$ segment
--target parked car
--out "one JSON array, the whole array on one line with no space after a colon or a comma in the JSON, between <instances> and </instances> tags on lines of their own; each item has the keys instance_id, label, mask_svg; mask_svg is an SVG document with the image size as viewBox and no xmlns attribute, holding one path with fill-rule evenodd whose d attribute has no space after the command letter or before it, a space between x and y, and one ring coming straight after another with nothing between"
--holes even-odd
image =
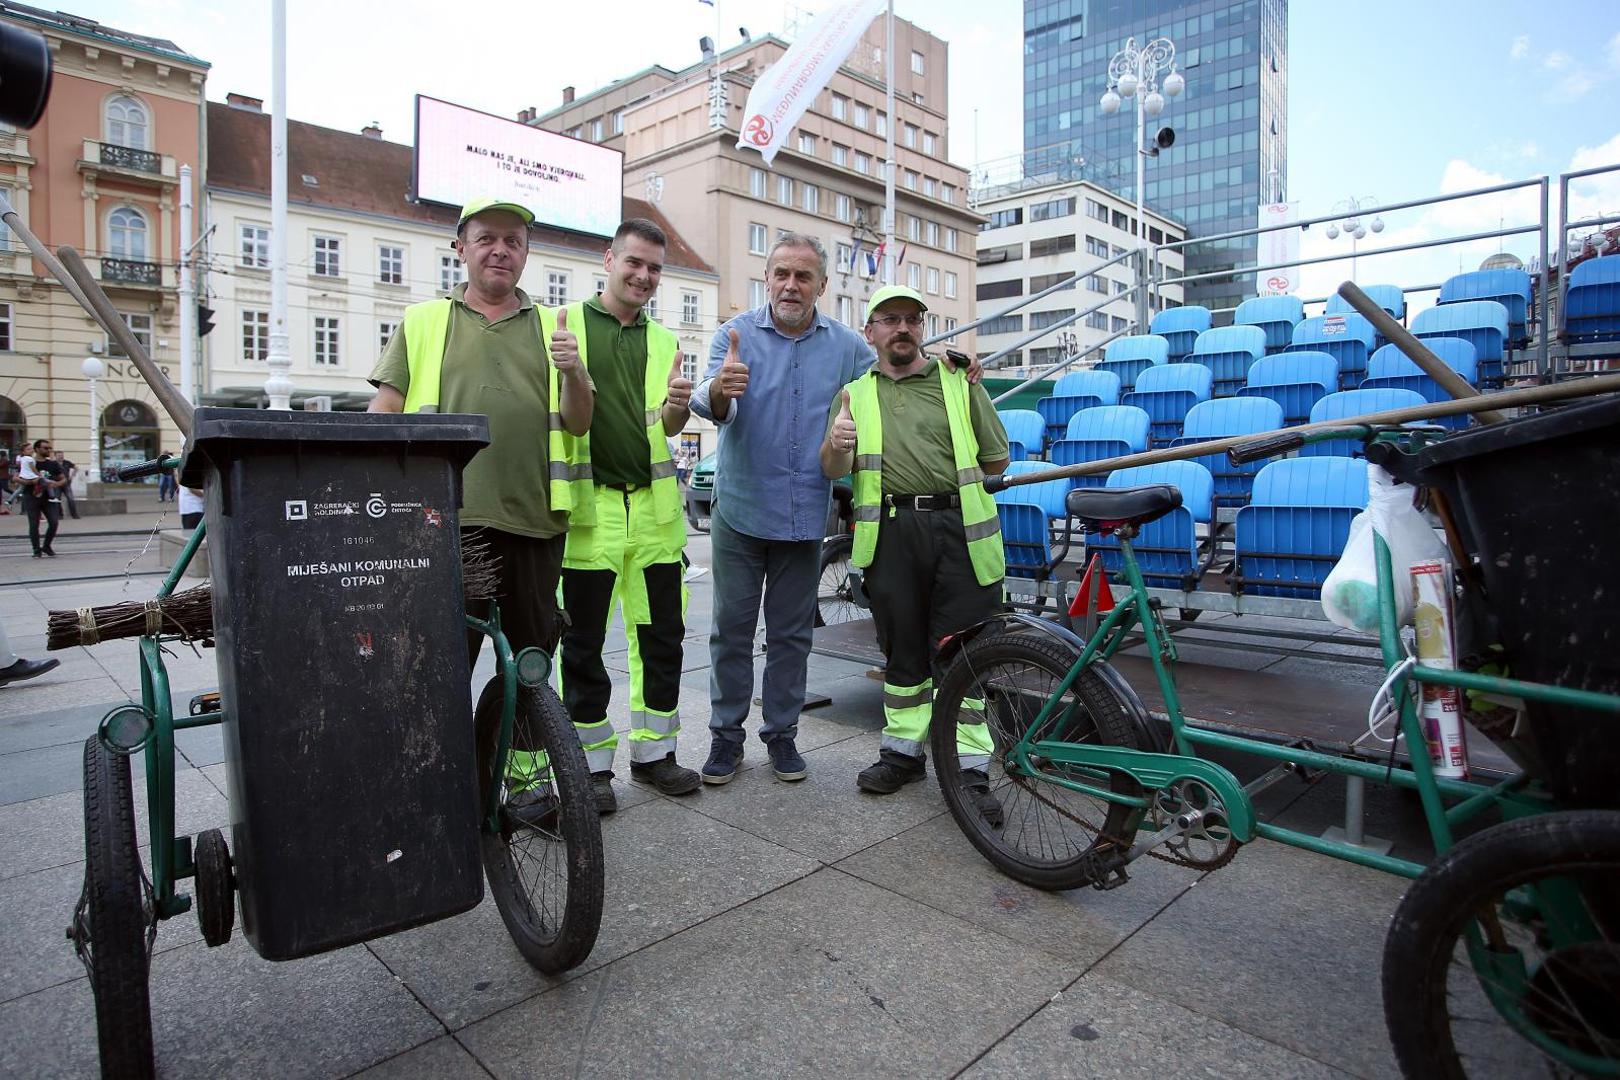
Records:
<instances>
[{"instance_id":1,"label":"parked car","mask_svg":"<svg viewBox=\"0 0 1620 1080\"><path fill-rule=\"evenodd\" d=\"M711 453L701 459L693 468L689 477L685 496L687 518L692 527L701 532L709 532L712 514L716 453Z\"/></svg>"}]
</instances>

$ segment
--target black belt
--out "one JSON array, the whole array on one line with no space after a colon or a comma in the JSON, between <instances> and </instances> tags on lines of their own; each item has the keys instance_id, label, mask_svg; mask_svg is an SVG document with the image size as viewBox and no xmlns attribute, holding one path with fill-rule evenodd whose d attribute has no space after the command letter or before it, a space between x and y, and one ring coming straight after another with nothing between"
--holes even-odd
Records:
<instances>
[{"instance_id":1,"label":"black belt","mask_svg":"<svg viewBox=\"0 0 1620 1080\"><path fill-rule=\"evenodd\" d=\"M619 483L608 483L601 486L628 493L652 486L646 483L631 483L627 484Z\"/></svg>"},{"instance_id":2,"label":"black belt","mask_svg":"<svg viewBox=\"0 0 1620 1080\"><path fill-rule=\"evenodd\" d=\"M956 492L949 493L900 495L883 495L883 501L885 505L897 508L921 511L932 511L959 508L961 504L960 494Z\"/></svg>"}]
</instances>

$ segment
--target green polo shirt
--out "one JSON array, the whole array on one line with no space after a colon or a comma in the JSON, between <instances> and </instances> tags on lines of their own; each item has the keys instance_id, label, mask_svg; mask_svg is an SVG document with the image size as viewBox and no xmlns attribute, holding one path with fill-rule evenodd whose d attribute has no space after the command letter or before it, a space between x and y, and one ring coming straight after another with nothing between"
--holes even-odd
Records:
<instances>
[{"instance_id":1,"label":"green polo shirt","mask_svg":"<svg viewBox=\"0 0 1620 1080\"><path fill-rule=\"evenodd\" d=\"M595 483L607 485L647 485L651 483L650 453L645 420L645 383L648 352L647 333L648 317L643 309L628 327L603 306L598 296L584 301L587 362L597 391L591 430L592 473Z\"/></svg>"},{"instance_id":2,"label":"green polo shirt","mask_svg":"<svg viewBox=\"0 0 1620 1080\"><path fill-rule=\"evenodd\" d=\"M451 291L452 307L442 365L439 410L444 413L484 414L489 418L491 443L464 468L461 525L491 527L523 536L547 538L567 531L568 515L549 510L549 364L532 299L518 289L519 309L493 321L464 303L465 283ZM386 384L408 394L410 377L403 327L394 333L368 380L375 385Z\"/></svg>"},{"instance_id":3,"label":"green polo shirt","mask_svg":"<svg viewBox=\"0 0 1620 1080\"><path fill-rule=\"evenodd\" d=\"M953 448L937 360L930 359L921 370L896 381L875 368L869 376L876 381L882 429L882 491L886 494L908 495L944 493L958 490ZM969 386L970 420L979 449L977 460L982 464L1008 458L1008 442L1003 425L983 385L975 384ZM841 407L841 396L834 399L826 426L829 433Z\"/></svg>"}]
</instances>

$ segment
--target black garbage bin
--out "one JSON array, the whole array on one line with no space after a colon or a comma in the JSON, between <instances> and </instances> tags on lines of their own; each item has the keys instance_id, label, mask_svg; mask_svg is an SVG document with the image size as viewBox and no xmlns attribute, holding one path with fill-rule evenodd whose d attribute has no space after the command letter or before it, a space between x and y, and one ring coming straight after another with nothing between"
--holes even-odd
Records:
<instances>
[{"instance_id":1,"label":"black garbage bin","mask_svg":"<svg viewBox=\"0 0 1620 1080\"><path fill-rule=\"evenodd\" d=\"M1620 523L1620 395L1586 403L1563 407L1458 434L1422 450L1417 456L1418 478L1447 492L1469 552L1475 557L1511 673L1515 678L1613 694L1620 693L1620 626L1613 609L1620 597L1620 562L1614 538ZM1530 703L1527 738L1552 790L1572 806L1620 808L1620 729L1613 715L1544 703Z\"/></svg>"},{"instance_id":2,"label":"black garbage bin","mask_svg":"<svg viewBox=\"0 0 1620 1080\"><path fill-rule=\"evenodd\" d=\"M272 961L306 956L437 919L474 907L482 897L475 768L458 531L462 467L489 439L483 416L273 412L199 408L181 482L204 487L232 822L232 853L245 935L260 955Z\"/></svg>"}]
</instances>

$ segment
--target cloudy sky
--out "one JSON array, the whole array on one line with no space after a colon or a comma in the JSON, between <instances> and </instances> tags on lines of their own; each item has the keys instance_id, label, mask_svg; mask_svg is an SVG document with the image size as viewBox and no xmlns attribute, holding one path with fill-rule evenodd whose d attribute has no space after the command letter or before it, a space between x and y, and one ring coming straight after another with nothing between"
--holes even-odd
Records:
<instances>
[{"instance_id":1,"label":"cloudy sky","mask_svg":"<svg viewBox=\"0 0 1620 1080\"><path fill-rule=\"evenodd\" d=\"M1331 213L1342 199L1371 197L1388 204L1620 161L1620 2L1600 0L1358 0L1353 13L1331 0L1293 0L1290 13L1290 194L1306 217ZM736 40L736 28L782 33L815 9L774 0L719 0L718 11L693 0L623 0L608 10L585 5L490 2L450 5L404 0L289 1L289 114L296 119L354 131L375 120L390 140L411 141L413 97L418 91L507 117L526 107L554 108L567 84L588 90L656 63L677 68L698 60L697 38L709 34L725 45ZM895 0L896 11L951 43L949 156L965 165L992 161L1022 150L1022 5L1016 0ZM213 64L207 93L219 101L231 90L269 99L269 3L264 0L54 0L65 9L128 30L165 37ZM1534 189L1432 209L1387 214L1383 245L1536 222L1540 196ZM1426 253L1358 260L1358 280L1419 283L1474 267L1499 244L1493 240ZM1579 184L1572 202L1577 213L1620 212L1620 179ZM1348 262L1305 270L1303 295L1321 295L1349 274ZM1347 242L1313 228L1302 240L1306 254L1348 254ZM1526 260L1535 252L1532 237L1501 242Z\"/></svg>"}]
</instances>

